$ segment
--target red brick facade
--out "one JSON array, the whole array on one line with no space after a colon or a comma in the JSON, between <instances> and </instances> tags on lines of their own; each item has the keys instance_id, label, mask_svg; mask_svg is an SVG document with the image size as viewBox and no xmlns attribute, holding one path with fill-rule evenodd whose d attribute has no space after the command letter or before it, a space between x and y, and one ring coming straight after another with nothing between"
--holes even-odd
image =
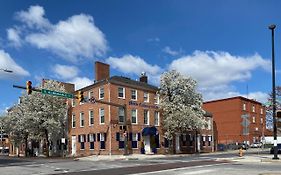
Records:
<instances>
[{"instance_id":1,"label":"red brick facade","mask_svg":"<svg viewBox=\"0 0 281 175\"><path fill-rule=\"evenodd\" d=\"M119 142L117 137L122 137L123 131L119 128L125 124L119 121L119 116L118 114L119 108L113 105L103 104L98 102L96 103L90 103L78 104L78 100L75 100L76 105L70 108L69 127L70 142L71 140L71 136L85 135L84 144L85 149L81 149L81 139L77 138L76 155L82 156L94 154L123 154L125 149L119 148ZM81 89L84 92L84 96L87 97L92 95L95 99L99 99L100 88L104 88L104 98L99 100L120 105L126 105L127 119L128 127L127 125L128 145L129 153L141 153L142 135L142 128L155 126L160 136L159 143L163 142L162 131L159 127L161 121L159 121L159 125L154 123L155 117L155 111L159 112L155 99L156 99L156 89L151 88L151 89L140 87L134 85L126 84L123 82L118 82L111 79L108 81L102 81L88 87ZM101 140L97 138L102 133L106 133L105 142L105 149L101 149ZM137 148L132 148L132 134L136 134L139 138L135 138L137 143ZM149 124L144 124L144 112L145 110L149 112ZM136 109L136 124L132 124L131 111ZM124 98L118 97L118 88L124 88L125 96ZM90 111L93 111L94 120L94 124L90 126L89 119ZM94 143L89 143L88 134L95 134ZM104 123L101 123L100 118L100 109L104 109ZM84 112L84 127L81 127L80 118L80 113ZM131 96L132 96L131 90L136 91L136 100L132 100ZM149 102L144 102L144 93L148 93ZM72 125L73 121L72 117L74 113L75 117L76 123L75 129ZM165 152L160 147L156 152ZM91 144L93 144L94 149L90 149ZM72 148L71 141L69 147ZM161 116L159 116L159 120L161 120Z\"/></svg>"},{"instance_id":2,"label":"red brick facade","mask_svg":"<svg viewBox=\"0 0 281 175\"><path fill-rule=\"evenodd\" d=\"M212 113L214 122L214 131L217 135L217 143L226 144L230 144L238 142L239 143L246 141L249 145L254 142L260 142L265 133L266 128L266 122L265 118L266 112L265 107L260 103L254 100L251 100L240 96L231 98L205 102L203 106L204 110L206 110ZM248 134L246 133L247 131L243 125L248 124L241 118L242 114L244 117L246 114L249 123L248 128Z\"/></svg>"}]
</instances>

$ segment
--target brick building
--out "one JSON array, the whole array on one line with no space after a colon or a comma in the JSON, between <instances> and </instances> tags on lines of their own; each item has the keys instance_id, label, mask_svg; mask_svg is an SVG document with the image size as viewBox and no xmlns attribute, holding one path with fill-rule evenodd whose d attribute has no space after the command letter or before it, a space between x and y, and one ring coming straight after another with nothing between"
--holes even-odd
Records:
<instances>
[{"instance_id":1,"label":"brick building","mask_svg":"<svg viewBox=\"0 0 281 175\"><path fill-rule=\"evenodd\" d=\"M78 99L72 99L70 103L72 103L69 109L68 129L69 139L69 153L74 156L79 156L111 154L122 154L126 152L130 154L139 153L151 154L156 153L162 154L168 151L168 142L164 137L161 122L162 117L158 107L159 97L156 93L158 88L147 83L147 76L143 73L138 81L132 80L128 78L119 76L114 76L110 77L110 70L109 65L99 62L95 62L95 83L89 86L82 88L75 92L82 91L86 100L91 99L92 102L78 103ZM177 134L175 145L175 152L195 152L196 146L200 149L207 151L212 151L212 138L211 129L205 129L209 132L202 131L202 139L199 139L200 143L195 143L195 132L189 132ZM201 133L198 130L197 134Z\"/></svg>"},{"instance_id":2,"label":"brick building","mask_svg":"<svg viewBox=\"0 0 281 175\"><path fill-rule=\"evenodd\" d=\"M204 110L206 110L212 113L214 122L214 133L216 138L216 143L225 144L242 143L242 142L250 144L254 142L260 142L265 134L266 128L266 119L265 121L266 112L265 107L259 102L239 96L238 97L216 100L212 101L204 102L203 106Z\"/></svg>"}]
</instances>

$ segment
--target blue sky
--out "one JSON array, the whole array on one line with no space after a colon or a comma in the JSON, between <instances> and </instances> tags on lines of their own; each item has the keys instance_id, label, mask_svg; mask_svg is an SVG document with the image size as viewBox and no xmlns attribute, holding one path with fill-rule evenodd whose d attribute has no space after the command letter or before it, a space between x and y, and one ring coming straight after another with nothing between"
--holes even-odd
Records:
<instances>
[{"instance_id":1,"label":"blue sky","mask_svg":"<svg viewBox=\"0 0 281 175\"><path fill-rule=\"evenodd\" d=\"M75 83L77 89L93 83L94 77L94 61L102 61L111 65L111 75L122 75L136 80L141 72L147 72L150 84L159 85L159 76L165 71L175 69L185 75L191 76L198 81L198 89L203 95L204 100L210 100L242 95L262 102L266 101L267 95L271 90L271 33L267 26L273 23L277 25L275 32L276 78L276 85L280 85L281 55L281 1L273 0L262 0L258 1L250 0L220 0L208 1L204 0L150 1L138 1L130 0L114 1L102 0L92 1L88 0L78 1L71 0L65 1L56 1L52 0L44 1L21 1L9 0L1 2L0 13L0 68L13 70L12 75L0 70L0 112L17 102L18 98L21 94L21 90L12 88L12 85L25 85L26 80L31 80L37 86L43 78L55 79L61 81Z\"/></svg>"}]
</instances>

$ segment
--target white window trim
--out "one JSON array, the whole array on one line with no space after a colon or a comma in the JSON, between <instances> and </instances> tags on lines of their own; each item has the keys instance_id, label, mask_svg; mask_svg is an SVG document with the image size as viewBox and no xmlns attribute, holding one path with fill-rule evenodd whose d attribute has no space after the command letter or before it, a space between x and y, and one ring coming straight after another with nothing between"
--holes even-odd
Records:
<instances>
[{"instance_id":1,"label":"white window trim","mask_svg":"<svg viewBox=\"0 0 281 175\"><path fill-rule=\"evenodd\" d=\"M131 148L134 149L139 149L138 137L138 133L132 133L132 135L136 135L135 136L136 140L133 140L133 136L132 137L132 141L136 141L137 143L137 147L135 148Z\"/></svg>"},{"instance_id":2,"label":"white window trim","mask_svg":"<svg viewBox=\"0 0 281 175\"><path fill-rule=\"evenodd\" d=\"M89 91L88 94L88 98L89 100L92 96L91 95L91 93L93 93L93 91ZM95 94L93 94L93 95L94 95Z\"/></svg>"},{"instance_id":3,"label":"white window trim","mask_svg":"<svg viewBox=\"0 0 281 175\"><path fill-rule=\"evenodd\" d=\"M246 103L243 103L243 107L242 107L245 112L246 110Z\"/></svg>"},{"instance_id":4,"label":"white window trim","mask_svg":"<svg viewBox=\"0 0 281 175\"><path fill-rule=\"evenodd\" d=\"M99 108L99 123L100 125L104 125L105 123L105 112L104 108L103 108ZM103 109L104 113L104 123L101 123L101 110Z\"/></svg>"},{"instance_id":5,"label":"white window trim","mask_svg":"<svg viewBox=\"0 0 281 175\"><path fill-rule=\"evenodd\" d=\"M116 88L118 89L118 98L121 99L125 99L125 87L120 87ZM123 90L123 97L119 97L119 88L122 88Z\"/></svg>"},{"instance_id":6,"label":"white window trim","mask_svg":"<svg viewBox=\"0 0 281 175\"><path fill-rule=\"evenodd\" d=\"M155 105L159 104L160 100L160 96L157 94L155 94L155 100L154 104L157 104Z\"/></svg>"},{"instance_id":7,"label":"white window trim","mask_svg":"<svg viewBox=\"0 0 281 175\"><path fill-rule=\"evenodd\" d=\"M135 110L136 112L136 123L132 123L132 121L130 122L134 125L137 125L138 123L138 110L136 109L132 109L131 112L131 121L132 119L132 110Z\"/></svg>"},{"instance_id":8,"label":"white window trim","mask_svg":"<svg viewBox=\"0 0 281 175\"><path fill-rule=\"evenodd\" d=\"M252 105L252 112L255 112L255 105Z\"/></svg>"},{"instance_id":9,"label":"white window trim","mask_svg":"<svg viewBox=\"0 0 281 175\"><path fill-rule=\"evenodd\" d=\"M263 114L263 108L261 108L260 113L261 114Z\"/></svg>"},{"instance_id":10,"label":"white window trim","mask_svg":"<svg viewBox=\"0 0 281 175\"><path fill-rule=\"evenodd\" d=\"M160 120L160 112L159 111L155 111L154 114L154 118L155 116L155 113L157 113L158 118L158 122L159 123L155 124L155 117L154 119L154 124L155 126L159 126Z\"/></svg>"},{"instance_id":11,"label":"white window trim","mask_svg":"<svg viewBox=\"0 0 281 175\"><path fill-rule=\"evenodd\" d=\"M72 128L77 128L76 127L76 123L77 124L76 120L75 116L76 118L75 114L72 114L72 118L71 123ZM73 122L75 118L75 126L73 127Z\"/></svg>"},{"instance_id":12,"label":"white window trim","mask_svg":"<svg viewBox=\"0 0 281 175\"><path fill-rule=\"evenodd\" d=\"M149 93L148 92L144 92L144 94L148 94L147 95L147 101L144 100L144 102L149 103ZM145 95L142 96L144 97Z\"/></svg>"},{"instance_id":13,"label":"white window trim","mask_svg":"<svg viewBox=\"0 0 281 175\"><path fill-rule=\"evenodd\" d=\"M125 122L125 112L124 108L119 108L118 109L118 123L122 123L123 124ZM119 118L120 114L120 112L119 114L120 109L123 109L123 119L124 121L122 122L120 122Z\"/></svg>"},{"instance_id":14,"label":"white window trim","mask_svg":"<svg viewBox=\"0 0 281 175\"><path fill-rule=\"evenodd\" d=\"M103 95L104 93L104 87L100 88L99 89L99 99L104 99L104 97L102 98L100 97L101 93L101 89L103 89Z\"/></svg>"},{"instance_id":15,"label":"white window trim","mask_svg":"<svg viewBox=\"0 0 281 175\"><path fill-rule=\"evenodd\" d=\"M80 121L79 119L80 122L80 127L82 127L82 129L85 125L85 118L84 113L85 112L80 112ZM81 118L82 120L82 115L81 114L83 113L83 122L84 126L81 125L82 124L81 120L82 122Z\"/></svg>"},{"instance_id":16,"label":"white window trim","mask_svg":"<svg viewBox=\"0 0 281 175\"><path fill-rule=\"evenodd\" d=\"M133 101L137 101L138 97L137 92L137 90L135 89L131 89L131 100ZM135 91L136 99L132 99L132 91L134 90Z\"/></svg>"},{"instance_id":17,"label":"white window trim","mask_svg":"<svg viewBox=\"0 0 281 175\"><path fill-rule=\"evenodd\" d=\"M150 123L150 114L149 110L145 110L147 111L147 124L144 123L144 125L149 125Z\"/></svg>"},{"instance_id":18,"label":"white window trim","mask_svg":"<svg viewBox=\"0 0 281 175\"><path fill-rule=\"evenodd\" d=\"M255 123L256 123L256 117L254 115L252 118L252 122Z\"/></svg>"},{"instance_id":19,"label":"white window trim","mask_svg":"<svg viewBox=\"0 0 281 175\"><path fill-rule=\"evenodd\" d=\"M93 126L94 125L94 121L92 125L91 123L91 111L93 112L93 121L94 119L94 111L92 110L89 110L89 126Z\"/></svg>"}]
</instances>

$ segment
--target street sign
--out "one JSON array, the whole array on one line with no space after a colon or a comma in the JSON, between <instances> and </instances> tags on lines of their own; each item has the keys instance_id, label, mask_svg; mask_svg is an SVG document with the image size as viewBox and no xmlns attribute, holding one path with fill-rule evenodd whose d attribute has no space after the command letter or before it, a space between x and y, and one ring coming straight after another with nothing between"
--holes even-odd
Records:
<instances>
[{"instance_id":1,"label":"street sign","mask_svg":"<svg viewBox=\"0 0 281 175\"><path fill-rule=\"evenodd\" d=\"M42 89L41 92L43 94L56 96L68 98L74 98L74 95L72 94L62 92L54 91L46 89Z\"/></svg>"}]
</instances>

